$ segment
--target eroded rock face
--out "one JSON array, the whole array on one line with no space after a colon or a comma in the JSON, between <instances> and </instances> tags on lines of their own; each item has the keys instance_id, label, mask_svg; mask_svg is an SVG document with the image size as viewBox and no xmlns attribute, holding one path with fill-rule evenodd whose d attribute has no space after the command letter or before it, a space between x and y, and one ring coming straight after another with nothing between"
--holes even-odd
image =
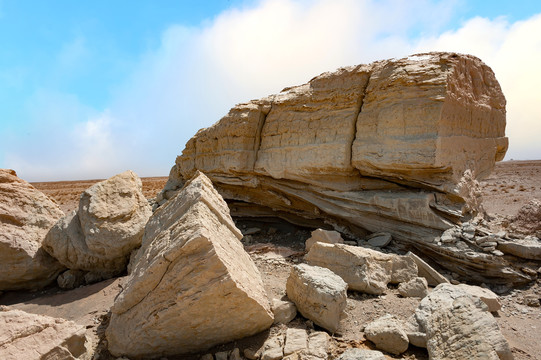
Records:
<instances>
[{"instance_id":1,"label":"eroded rock face","mask_svg":"<svg viewBox=\"0 0 541 360\"><path fill-rule=\"evenodd\" d=\"M319 75L306 84L285 89L281 93L235 106L225 117L211 127L199 131L188 143L172 169L168 184L161 197L168 197L198 170L206 172L229 203L234 214L247 216L275 214L297 222L313 220L330 223L342 232L360 239L373 232L387 232L399 243L409 243L432 257L449 260L442 264L457 272L457 258L461 263L461 269L482 274L493 259L470 258L463 249L440 250L434 239L463 217L475 212L480 203L475 191L476 181L491 173L495 162L502 159L507 148L505 129L505 99L491 69L476 57L451 53L430 53L345 68ZM507 265L501 261L486 271L501 273L506 281L526 281L516 273L499 270ZM495 281L499 278L491 273L489 277Z\"/></svg>"},{"instance_id":2,"label":"eroded rock face","mask_svg":"<svg viewBox=\"0 0 541 360\"><path fill-rule=\"evenodd\" d=\"M89 345L87 340L85 327L68 320L33 314L18 310L0 311L0 358L6 360L33 359L89 359Z\"/></svg>"},{"instance_id":3,"label":"eroded rock face","mask_svg":"<svg viewBox=\"0 0 541 360\"><path fill-rule=\"evenodd\" d=\"M142 192L142 184L140 178L130 170L93 185L82 193L79 204L79 209L58 221L48 234L44 242L44 249L69 269L91 271L97 274L102 274L101 278L108 278L125 270L131 251L140 246L146 222L152 213L151 208Z\"/></svg>"},{"instance_id":4,"label":"eroded rock face","mask_svg":"<svg viewBox=\"0 0 541 360\"><path fill-rule=\"evenodd\" d=\"M163 356L204 350L218 344L249 336L269 328L273 322L272 311L258 270L240 242L242 235L231 219L227 205L213 187L211 181L201 173L197 173L175 197L157 210L149 220L133 270L123 290L115 301L109 326L106 332L110 352L116 356L124 355L130 357Z\"/></svg>"},{"instance_id":5,"label":"eroded rock face","mask_svg":"<svg viewBox=\"0 0 541 360\"><path fill-rule=\"evenodd\" d=\"M55 280L57 275L65 268L42 249L42 243L49 229L64 215L58 206L44 194L25 181L18 178L14 170L0 169L0 290L31 289L38 289Z\"/></svg>"}]
</instances>

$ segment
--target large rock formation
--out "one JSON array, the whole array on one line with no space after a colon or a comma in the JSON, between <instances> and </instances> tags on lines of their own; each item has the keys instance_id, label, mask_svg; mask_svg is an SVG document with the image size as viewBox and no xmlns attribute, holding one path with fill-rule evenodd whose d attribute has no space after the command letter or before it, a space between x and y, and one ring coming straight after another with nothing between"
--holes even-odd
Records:
<instances>
[{"instance_id":1,"label":"large rock formation","mask_svg":"<svg viewBox=\"0 0 541 360\"><path fill-rule=\"evenodd\" d=\"M87 339L85 326L63 319L27 313L23 311L9 309L4 311L0 310L0 358L4 360L35 359L45 360L68 359L90 359L89 344Z\"/></svg>"},{"instance_id":2,"label":"large rock formation","mask_svg":"<svg viewBox=\"0 0 541 360\"><path fill-rule=\"evenodd\" d=\"M25 181L18 178L14 170L0 169L0 290L27 289L38 289L55 280L64 267L42 249L42 242L50 228L64 215L58 206L44 194Z\"/></svg>"},{"instance_id":3,"label":"large rock formation","mask_svg":"<svg viewBox=\"0 0 541 360\"><path fill-rule=\"evenodd\" d=\"M58 221L48 234L43 243L44 249L66 266L71 269L90 271L100 274L104 277L110 277L125 270L131 251L140 246L146 222L152 213L151 208L142 192L142 183L139 177L131 171L127 171L95 184L83 192L80 199L78 212L74 212Z\"/></svg>"},{"instance_id":4,"label":"large rock formation","mask_svg":"<svg viewBox=\"0 0 541 360\"><path fill-rule=\"evenodd\" d=\"M171 171L169 181L161 195L162 203L197 170L205 172L229 202L234 215L252 216L273 214L286 217L290 221L329 223L342 232L360 238L370 232L388 232L400 244L411 246L459 274L477 273L494 282L527 281L528 277L509 268L507 262L489 255L480 257L462 249L441 249L436 239L445 229L476 212L480 204L475 191L476 180L490 174L495 162L503 158L507 148L505 129L505 99L492 70L476 57L451 53L430 53L345 68L319 75L305 84L285 89L279 94L237 105L216 124L200 131L189 140Z\"/></svg>"},{"instance_id":5,"label":"large rock formation","mask_svg":"<svg viewBox=\"0 0 541 360\"><path fill-rule=\"evenodd\" d=\"M216 191L207 177L199 172L176 196L153 214L146 227L142 245L135 260L135 266L123 290L115 301L109 326L106 333L110 352L116 356L125 355L131 357L156 357L204 350L214 345L246 337L264 330L272 325L273 317L260 274L250 257L244 250L240 241L242 235L231 219L227 205Z\"/></svg>"}]
</instances>

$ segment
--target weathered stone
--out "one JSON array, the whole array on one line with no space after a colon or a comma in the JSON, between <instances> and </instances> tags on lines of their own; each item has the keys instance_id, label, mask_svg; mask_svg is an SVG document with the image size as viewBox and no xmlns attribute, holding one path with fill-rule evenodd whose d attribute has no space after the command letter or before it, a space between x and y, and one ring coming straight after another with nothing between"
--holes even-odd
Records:
<instances>
[{"instance_id":1,"label":"weathered stone","mask_svg":"<svg viewBox=\"0 0 541 360\"><path fill-rule=\"evenodd\" d=\"M297 328L288 328L286 332L285 346L283 351L284 355L288 355L295 352L299 352L308 348L308 335L306 330Z\"/></svg>"},{"instance_id":2,"label":"weathered stone","mask_svg":"<svg viewBox=\"0 0 541 360\"><path fill-rule=\"evenodd\" d=\"M392 265L392 256L369 249L339 244L332 245L332 244L317 243L312 246L310 252L304 257L308 264L324 267L339 275L348 285L349 289L374 294L382 294L387 288L387 284L391 281Z\"/></svg>"},{"instance_id":3,"label":"weathered stone","mask_svg":"<svg viewBox=\"0 0 541 360\"><path fill-rule=\"evenodd\" d=\"M541 233L541 201L538 199L531 199L528 203L521 207L517 213L517 215L512 219L511 226L514 230L526 234L535 235Z\"/></svg>"},{"instance_id":4,"label":"weathered stone","mask_svg":"<svg viewBox=\"0 0 541 360\"><path fill-rule=\"evenodd\" d=\"M230 352L228 360L242 360L242 358L240 354L240 350L239 348L235 348Z\"/></svg>"},{"instance_id":5,"label":"weathered stone","mask_svg":"<svg viewBox=\"0 0 541 360\"><path fill-rule=\"evenodd\" d=\"M306 84L285 89L281 93L235 106L225 117L211 127L201 130L189 141L172 169L166 192L180 185L198 169L207 173L238 215L293 214L292 221L330 223L344 233L363 239L368 233L381 231L390 233L396 242L410 244L438 259L444 259L441 265L457 271L456 259L460 259L465 273L473 273L493 279L502 278L517 282L529 281L517 272L506 271L509 264L502 260L489 266L481 266L459 252L428 244L445 230L477 211L476 180L485 177L492 171L495 161L502 160L508 145L505 130L505 99L492 70L476 57L452 53L428 53L340 69L317 76Z\"/></svg>"},{"instance_id":6,"label":"weathered stone","mask_svg":"<svg viewBox=\"0 0 541 360\"><path fill-rule=\"evenodd\" d=\"M214 354L214 356L215 360L228 360L229 354L229 352L227 351L221 351L223 352L218 352Z\"/></svg>"},{"instance_id":7,"label":"weathered stone","mask_svg":"<svg viewBox=\"0 0 541 360\"><path fill-rule=\"evenodd\" d=\"M259 272L240 242L242 235L231 219L227 205L215 190L207 177L198 172L176 196L168 201L153 214L146 227L138 260L122 291L117 298L111 310L111 320L106 332L110 352L116 356L125 355L131 357L155 356L200 351L215 345L242 338L262 331L271 326L273 318Z\"/></svg>"},{"instance_id":8,"label":"weathered stone","mask_svg":"<svg viewBox=\"0 0 541 360\"><path fill-rule=\"evenodd\" d=\"M519 239L512 241L500 241L496 248L504 253L513 255L521 258L535 260L541 260L541 241L537 238L533 236L530 236L523 239Z\"/></svg>"},{"instance_id":9,"label":"weathered stone","mask_svg":"<svg viewBox=\"0 0 541 360\"><path fill-rule=\"evenodd\" d=\"M201 356L200 360L214 360L214 356L211 354L206 354L202 356Z\"/></svg>"},{"instance_id":10,"label":"weathered stone","mask_svg":"<svg viewBox=\"0 0 541 360\"><path fill-rule=\"evenodd\" d=\"M392 235L388 233L384 233L380 232L381 233L374 233L369 236L365 239L371 246L378 247L384 247L390 244L392 240Z\"/></svg>"},{"instance_id":11,"label":"weathered stone","mask_svg":"<svg viewBox=\"0 0 541 360\"><path fill-rule=\"evenodd\" d=\"M313 332L309 335L308 344L309 349L308 352L311 355L321 359L327 359L330 348L330 342L331 338L326 332L318 331L317 332Z\"/></svg>"},{"instance_id":12,"label":"weathered stone","mask_svg":"<svg viewBox=\"0 0 541 360\"><path fill-rule=\"evenodd\" d=\"M380 351L364 349L352 348L353 349L348 349L337 358L337 360L384 360L387 358Z\"/></svg>"},{"instance_id":13,"label":"weathered stone","mask_svg":"<svg viewBox=\"0 0 541 360\"><path fill-rule=\"evenodd\" d=\"M339 232L320 229L315 229L317 230L312 231L310 238L306 240L305 246L305 250L308 252L313 244L316 242L329 243L329 244L342 243L344 242Z\"/></svg>"},{"instance_id":14,"label":"weathered stone","mask_svg":"<svg viewBox=\"0 0 541 360\"><path fill-rule=\"evenodd\" d=\"M14 170L0 169L0 290L33 289L38 289L47 285L55 280L64 267L42 249L42 242L50 228L64 215L58 206L44 194L25 181L18 178Z\"/></svg>"},{"instance_id":15,"label":"weathered stone","mask_svg":"<svg viewBox=\"0 0 541 360\"><path fill-rule=\"evenodd\" d=\"M523 297L524 304L531 307L540 307L541 305L541 298L539 295L533 294L528 294Z\"/></svg>"},{"instance_id":16,"label":"weathered stone","mask_svg":"<svg viewBox=\"0 0 541 360\"><path fill-rule=\"evenodd\" d=\"M97 273L102 273L104 278L113 276L125 270L131 252L140 245L146 223L152 212L151 208L142 192L142 183L138 176L131 171L127 171L95 184L83 192L80 199L78 211L72 213L59 221L51 230L44 241L44 249L70 269L90 271Z\"/></svg>"},{"instance_id":17,"label":"weathered stone","mask_svg":"<svg viewBox=\"0 0 541 360\"><path fill-rule=\"evenodd\" d=\"M418 276L418 267L415 261L411 257L405 256L396 255L392 255L392 270L390 283L394 284L398 284L404 282L410 281Z\"/></svg>"},{"instance_id":18,"label":"weathered stone","mask_svg":"<svg viewBox=\"0 0 541 360\"><path fill-rule=\"evenodd\" d=\"M472 295L479 297L488 307L488 312L493 312L497 311L501 309L501 302L500 304L499 296L490 290L482 287L469 285L465 284L459 284L457 286Z\"/></svg>"},{"instance_id":19,"label":"weathered stone","mask_svg":"<svg viewBox=\"0 0 541 360\"><path fill-rule=\"evenodd\" d=\"M428 319L427 326L427 348L430 359L438 360L469 359L477 359L512 360L513 356L507 342L503 336L494 317L483 308L478 308L481 303L478 299L463 296L457 298L450 303L435 310Z\"/></svg>"},{"instance_id":20,"label":"weathered stone","mask_svg":"<svg viewBox=\"0 0 541 360\"><path fill-rule=\"evenodd\" d=\"M83 271L75 270L67 270L58 276L57 281L58 286L63 289L73 289L82 285L85 283L85 274Z\"/></svg>"},{"instance_id":21,"label":"weathered stone","mask_svg":"<svg viewBox=\"0 0 541 360\"><path fill-rule=\"evenodd\" d=\"M377 348L393 354L398 355L406 351L409 345L408 337L404 329L404 325L392 315L386 315L368 324L365 328L364 332L366 338L374 343Z\"/></svg>"},{"instance_id":22,"label":"weathered stone","mask_svg":"<svg viewBox=\"0 0 541 360\"><path fill-rule=\"evenodd\" d=\"M297 309L294 303L290 301L285 301L277 299L273 299L272 304L272 309L274 316L274 323L279 323L286 324L295 318L297 313Z\"/></svg>"},{"instance_id":23,"label":"weathered stone","mask_svg":"<svg viewBox=\"0 0 541 360\"><path fill-rule=\"evenodd\" d=\"M89 347L85 327L68 320L39 315L31 314L18 310L0 311L0 358L4 360L35 359L83 359L89 357Z\"/></svg>"},{"instance_id":24,"label":"weathered stone","mask_svg":"<svg viewBox=\"0 0 541 360\"><path fill-rule=\"evenodd\" d=\"M284 339L283 335L275 335L267 339L264 344L261 353L261 360L277 360L282 359L284 355L283 350L284 343Z\"/></svg>"},{"instance_id":25,"label":"weathered stone","mask_svg":"<svg viewBox=\"0 0 541 360\"><path fill-rule=\"evenodd\" d=\"M287 281L286 287L287 297L296 304L298 310L304 317L309 319L318 325L334 333L337 329L343 312L346 306L347 291L348 286L341 277L337 275L328 269L316 266L312 266L305 264L301 264L293 266ZM316 243L313 248L318 245L326 245L321 243Z\"/></svg>"},{"instance_id":26,"label":"weathered stone","mask_svg":"<svg viewBox=\"0 0 541 360\"><path fill-rule=\"evenodd\" d=\"M398 291L402 296L407 297L413 297L424 298L428 293L428 284L426 279L422 277L417 277L407 282L399 283Z\"/></svg>"},{"instance_id":27,"label":"weathered stone","mask_svg":"<svg viewBox=\"0 0 541 360\"><path fill-rule=\"evenodd\" d=\"M449 283L449 280L448 280L423 260L412 252L409 252L405 255L414 260L418 268L418 276L427 279L428 285L436 286L442 283Z\"/></svg>"}]
</instances>

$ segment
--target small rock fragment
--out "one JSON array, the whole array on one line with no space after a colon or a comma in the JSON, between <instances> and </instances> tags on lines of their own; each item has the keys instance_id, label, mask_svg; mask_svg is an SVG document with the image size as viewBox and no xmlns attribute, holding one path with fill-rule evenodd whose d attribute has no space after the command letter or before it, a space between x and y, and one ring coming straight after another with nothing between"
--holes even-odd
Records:
<instances>
[{"instance_id":1,"label":"small rock fragment","mask_svg":"<svg viewBox=\"0 0 541 360\"><path fill-rule=\"evenodd\" d=\"M428 284L426 279L422 277L417 277L409 281L399 284L398 291L402 296L407 297L413 297L424 298L428 293Z\"/></svg>"},{"instance_id":2,"label":"small rock fragment","mask_svg":"<svg viewBox=\"0 0 541 360\"><path fill-rule=\"evenodd\" d=\"M287 324L296 317L297 313L297 309L294 303L290 301L285 301L277 299L273 299L272 304L272 310L274 314L274 324L278 323Z\"/></svg>"},{"instance_id":3,"label":"small rock fragment","mask_svg":"<svg viewBox=\"0 0 541 360\"><path fill-rule=\"evenodd\" d=\"M400 354L407 350L409 343L408 337L404 329L404 325L392 315L386 315L368 324L364 331L366 338L374 343L378 349L380 349L396 355Z\"/></svg>"},{"instance_id":4,"label":"small rock fragment","mask_svg":"<svg viewBox=\"0 0 541 360\"><path fill-rule=\"evenodd\" d=\"M342 243L344 242L339 232L330 230L317 229L312 232L310 238L306 240L305 246L305 250L308 252L314 243L319 242L333 244L338 243Z\"/></svg>"}]
</instances>

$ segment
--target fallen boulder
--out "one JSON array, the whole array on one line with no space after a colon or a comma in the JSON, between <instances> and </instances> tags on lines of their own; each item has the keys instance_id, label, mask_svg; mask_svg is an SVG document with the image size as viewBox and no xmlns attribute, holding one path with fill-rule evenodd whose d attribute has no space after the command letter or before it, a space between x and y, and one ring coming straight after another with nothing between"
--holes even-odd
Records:
<instances>
[{"instance_id":1,"label":"fallen boulder","mask_svg":"<svg viewBox=\"0 0 541 360\"><path fill-rule=\"evenodd\" d=\"M475 214L479 206L476 181L490 174L496 161L503 160L508 144L505 134L505 98L492 70L477 57L453 53L428 53L344 68L318 75L306 84L287 88L278 94L237 105L215 125L199 131L188 141L181 155L176 160L161 198L167 198L199 169L211 178L224 198L228 199L235 216L280 216L299 223L313 222L331 224L343 233L361 240L369 233L384 232L391 234L395 243L414 247L420 253L434 259L451 270L484 276L491 282L525 282L531 280L517 271L508 271L512 264L491 254L481 257L471 255L463 249L444 248L435 241L445 230ZM471 253L480 251L472 245Z\"/></svg>"},{"instance_id":2,"label":"fallen boulder","mask_svg":"<svg viewBox=\"0 0 541 360\"><path fill-rule=\"evenodd\" d=\"M338 328L340 320L346 307L347 291L348 286L341 277L337 275L328 269L316 266L312 266L305 264L300 264L292 267L291 271L286 284L287 297L295 303L299 312L306 318L311 320L316 324L334 333ZM321 244L317 242L314 246Z\"/></svg>"},{"instance_id":3,"label":"fallen boulder","mask_svg":"<svg viewBox=\"0 0 541 360\"><path fill-rule=\"evenodd\" d=\"M472 295L476 296L487 305L489 312L493 312L497 311L501 309L501 304L499 298L499 296L489 289L484 288L477 286L470 285L464 284L460 284L456 286Z\"/></svg>"},{"instance_id":4,"label":"fallen boulder","mask_svg":"<svg viewBox=\"0 0 541 360\"><path fill-rule=\"evenodd\" d=\"M273 299L272 304L272 309L274 316L274 323L287 324L295 318L297 314L297 309L294 303L290 301L286 301L277 299Z\"/></svg>"},{"instance_id":5,"label":"fallen boulder","mask_svg":"<svg viewBox=\"0 0 541 360\"><path fill-rule=\"evenodd\" d=\"M414 297L423 298L428 295L428 284L426 279L422 277L416 277L407 282L399 283L398 290L399 294L405 297Z\"/></svg>"},{"instance_id":6,"label":"fallen boulder","mask_svg":"<svg viewBox=\"0 0 541 360\"><path fill-rule=\"evenodd\" d=\"M409 345L408 336L404 330L404 326L398 319L391 315L386 315L368 324L365 328L364 332L366 338L374 343L378 349L397 355L398 355L406 351Z\"/></svg>"},{"instance_id":7,"label":"fallen boulder","mask_svg":"<svg viewBox=\"0 0 541 360\"><path fill-rule=\"evenodd\" d=\"M95 184L83 192L80 198L79 210L59 220L46 236L43 245L45 250L69 269L89 271L100 274L99 278L103 279L111 277L125 270L132 251L140 245L146 223L152 212L151 208L142 192L142 183L138 176L131 171L127 171Z\"/></svg>"},{"instance_id":8,"label":"fallen boulder","mask_svg":"<svg viewBox=\"0 0 541 360\"><path fill-rule=\"evenodd\" d=\"M341 244L335 244L315 243L305 257L306 262L311 265L327 268L339 276L347 283L350 290L354 290L376 295L384 293L387 289L387 284L392 282L397 283L402 281L406 281L417 276L417 268L414 262L410 259L403 256L387 254L374 250L356 246L352 246Z\"/></svg>"},{"instance_id":9,"label":"fallen boulder","mask_svg":"<svg viewBox=\"0 0 541 360\"><path fill-rule=\"evenodd\" d=\"M148 221L142 243L132 272L112 308L111 320L106 332L110 352L116 356L140 357L151 356L166 356L175 354L202 351L215 345L249 336L269 328L273 322L273 317L260 274L250 257L244 250L240 241L242 235L231 219L227 205L213 187L211 182L203 173L197 173L177 195L157 210Z\"/></svg>"},{"instance_id":10,"label":"fallen boulder","mask_svg":"<svg viewBox=\"0 0 541 360\"><path fill-rule=\"evenodd\" d=\"M0 169L0 290L37 289L44 287L55 280L57 276L64 268L60 263L43 250L42 243L48 231L64 214L54 202L27 182L17 177L15 171L6 169Z\"/></svg>"},{"instance_id":11,"label":"fallen boulder","mask_svg":"<svg viewBox=\"0 0 541 360\"><path fill-rule=\"evenodd\" d=\"M85 326L63 319L27 313L20 310L10 310L4 311L0 310L0 358L4 360L35 359L51 360L56 359L90 359L89 346Z\"/></svg>"}]
</instances>

